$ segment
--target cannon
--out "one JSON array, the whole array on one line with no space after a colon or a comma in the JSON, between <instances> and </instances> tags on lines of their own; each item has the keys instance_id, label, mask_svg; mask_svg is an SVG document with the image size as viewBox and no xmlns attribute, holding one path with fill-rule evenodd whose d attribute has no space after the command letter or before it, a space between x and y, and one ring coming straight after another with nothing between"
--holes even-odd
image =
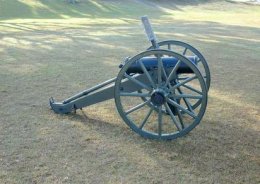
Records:
<instances>
[{"instance_id":1,"label":"cannon","mask_svg":"<svg viewBox=\"0 0 260 184\"><path fill-rule=\"evenodd\" d=\"M207 104L207 96L210 85L210 73L208 65L204 57L197 49L186 43L174 40L170 40L158 42L147 16L143 16L141 19L144 26L145 32L151 44L146 50L132 57L127 57L119 66L120 70L117 76L68 98L61 102L57 102L51 97L49 101L51 108L55 113L66 114L100 102L114 98L117 110L123 120L133 131L146 138L168 140L174 139L185 135L198 125L204 115Z\"/></svg>"}]
</instances>

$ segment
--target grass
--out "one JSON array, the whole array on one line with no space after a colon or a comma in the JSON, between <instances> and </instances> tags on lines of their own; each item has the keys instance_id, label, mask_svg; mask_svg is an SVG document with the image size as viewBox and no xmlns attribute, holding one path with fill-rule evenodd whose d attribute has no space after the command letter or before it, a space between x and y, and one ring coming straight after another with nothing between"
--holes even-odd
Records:
<instances>
[{"instance_id":1,"label":"grass","mask_svg":"<svg viewBox=\"0 0 260 184\"><path fill-rule=\"evenodd\" d=\"M69 5L62 1L31 1L27 0L13 1L0 0L0 161L0 183L259 183L259 171L260 165L259 144L260 118L259 114L260 48L260 6L222 1L197 1L191 5L186 1L177 4L169 1L123 1L89 1L81 0L81 4ZM164 142L144 139L132 132L117 115L113 100L85 108L83 112L65 116L55 114L49 109L48 100L51 95L60 100L86 88L113 77L118 73L118 65L127 56L133 56L149 47L140 24L139 17L146 13L151 19L156 33L160 40L173 39L181 40L192 44L202 52L210 65L212 80L207 111L200 125L188 135L177 140Z\"/></svg>"}]
</instances>

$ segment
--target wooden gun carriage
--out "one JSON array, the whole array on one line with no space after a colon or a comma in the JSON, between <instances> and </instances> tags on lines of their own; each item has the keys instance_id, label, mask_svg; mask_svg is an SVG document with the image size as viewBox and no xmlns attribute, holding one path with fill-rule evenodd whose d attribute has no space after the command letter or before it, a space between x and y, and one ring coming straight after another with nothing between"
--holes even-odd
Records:
<instances>
[{"instance_id":1,"label":"wooden gun carriage","mask_svg":"<svg viewBox=\"0 0 260 184\"><path fill-rule=\"evenodd\" d=\"M174 139L184 135L191 131L195 126L199 124L205 112L207 104L207 95L210 85L210 73L208 65L205 59L199 51L190 45L180 41L170 40L159 42L157 41L148 19L145 15L142 20L147 36L152 45L147 50L127 59L119 65L120 70L117 77L110 79L91 88L83 91L61 102L56 102L52 97L50 100L50 105L53 111L57 113L64 114L72 112L90 105L114 98L117 109L121 117L130 128L143 137L157 139Z\"/></svg>"}]
</instances>

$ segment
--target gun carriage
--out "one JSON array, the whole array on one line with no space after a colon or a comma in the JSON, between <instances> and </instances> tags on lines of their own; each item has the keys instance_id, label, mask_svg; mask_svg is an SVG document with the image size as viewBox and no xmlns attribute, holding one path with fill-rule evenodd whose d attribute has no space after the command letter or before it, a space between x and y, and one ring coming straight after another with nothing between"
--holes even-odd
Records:
<instances>
[{"instance_id":1,"label":"gun carriage","mask_svg":"<svg viewBox=\"0 0 260 184\"><path fill-rule=\"evenodd\" d=\"M190 45L180 41L170 40L159 42L158 43L148 19L145 15L142 20L147 36L152 45L151 47L135 56L126 58L119 66L120 70L117 77L110 79L91 88L83 91L61 102L56 102L52 97L50 100L50 105L53 111L60 114L64 114L72 112L90 105L114 98L117 110L119 114L126 124L134 131L144 137L155 139L173 139L183 136L189 132L199 124L205 112L207 104L207 95L210 85L210 73L208 65L202 54L196 49Z\"/></svg>"}]
</instances>

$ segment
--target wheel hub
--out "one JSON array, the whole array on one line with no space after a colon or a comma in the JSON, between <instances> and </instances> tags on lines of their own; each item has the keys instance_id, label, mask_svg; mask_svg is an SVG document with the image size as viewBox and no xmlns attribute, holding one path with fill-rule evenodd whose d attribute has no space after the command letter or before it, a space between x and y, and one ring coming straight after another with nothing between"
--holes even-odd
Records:
<instances>
[{"instance_id":1,"label":"wheel hub","mask_svg":"<svg viewBox=\"0 0 260 184\"><path fill-rule=\"evenodd\" d=\"M151 98L151 102L156 106L160 106L164 104L165 102L165 96L163 91L159 91L158 89L158 91L154 91L152 94Z\"/></svg>"}]
</instances>

